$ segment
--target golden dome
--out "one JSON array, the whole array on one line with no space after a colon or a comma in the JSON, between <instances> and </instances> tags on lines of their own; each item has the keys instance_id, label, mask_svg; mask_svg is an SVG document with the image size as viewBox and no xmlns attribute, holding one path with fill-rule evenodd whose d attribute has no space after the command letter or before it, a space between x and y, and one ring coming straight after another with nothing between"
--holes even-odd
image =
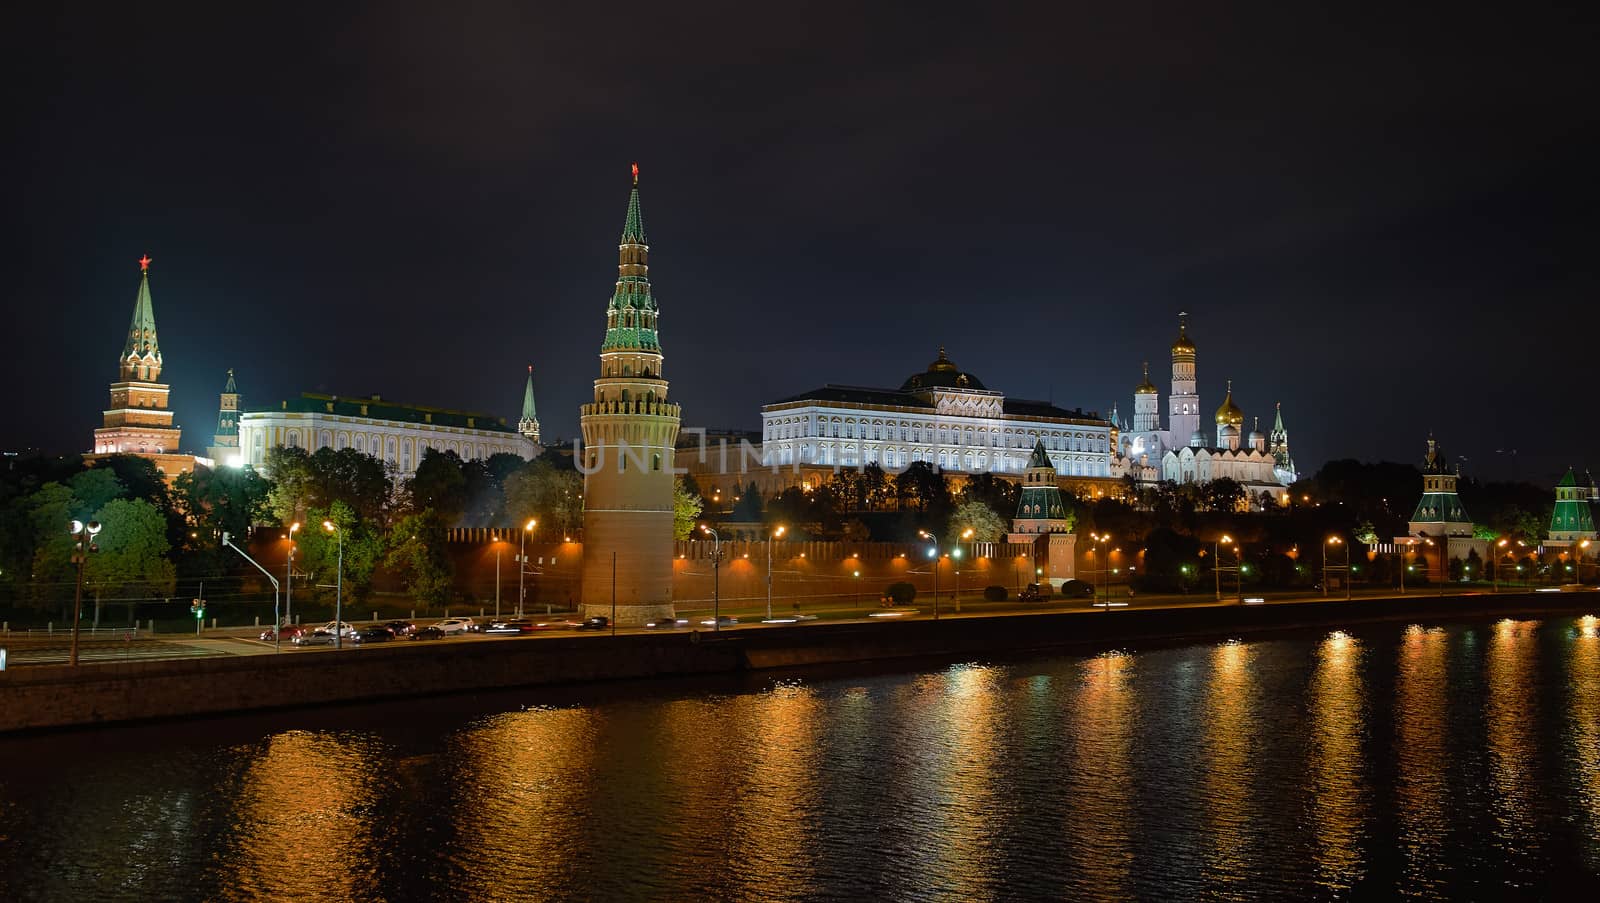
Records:
<instances>
[{"instance_id":1,"label":"golden dome","mask_svg":"<svg viewBox=\"0 0 1600 903\"><path fill-rule=\"evenodd\" d=\"M959 368L946 355L945 347L941 345L939 348L939 354L938 359L929 365L928 372L958 372Z\"/></svg>"},{"instance_id":2,"label":"golden dome","mask_svg":"<svg viewBox=\"0 0 1600 903\"><path fill-rule=\"evenodd\" d=\"M1148 376L1148 362L1145 362L1143 380L1134 390L1134 394L1157 394L1159 390L1156 386L1151 383Z\"/></svg>"},{"instance_id":3,"label":"golden dome","mask_svg":"<svg viewBox=\"0 0 1600 903\"><path fill-rule=\"evenodd\" d=\"M1186 313L1180 311L1180 332L1178 337L1171 346L1172 355L1195 355L1196 347L1186 334Z\"/></svg>"},{"instance_id":4,"label":"golden dome","mask_svg":"<svg viewBox=\"0 0 1600 903\"><path fill-rule=\"evenodd\" d=\"M1219 426L1226 425L1241 426L1244 418L1244 413L1233 401L1231 395L1231 379L1228 385L1227 394L1223 403L1217 410L1215 416L1215 423Z\"/></svg>"}]
</instances>

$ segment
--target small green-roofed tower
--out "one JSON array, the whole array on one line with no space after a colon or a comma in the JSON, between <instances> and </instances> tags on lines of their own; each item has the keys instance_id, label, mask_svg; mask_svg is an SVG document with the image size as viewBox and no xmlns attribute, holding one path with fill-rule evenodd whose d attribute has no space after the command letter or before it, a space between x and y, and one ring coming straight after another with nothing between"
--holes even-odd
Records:
<instances>
[{"instance_id":1,"label":"small green-roofed tower","mask_svg":"<svg viewBox=\"0 0 1600 903\"><path fill-rule=\"evenodd\" d=\"M1457 494L1458 474L1450 470L1436 440L1430 435L1423 470L1424 490L1411 518L1408 531L1413 535L1448 536L1472 536L1473 526Z\"/></svg>"},{"instance_id":2,"label":"small green-roofed tower","mask_svg":"<svg viewBox=\"0 0 1600 903\"><path fill-rule=\"evenodd\" d=\"M1013 526L1014 534L1030 534L1066 532L1070 529L1065 505L1057 480L1057 470L1048 455L1042 439L1037 441L1023 474L1022 490Z\"/></svg>"},{"instance_id":3,"label":"small green-roofed tower","mask_svg":"<svg viewBox=\"0 0 1600 903\"><path fill-rule=\"evenodd\" d=\"M1573 470L1569 469L1556 488L1556 500L1549 529L1550 540L1570 542L1596 538L1596 530L1586 488L1580 485Z\"/></svg>"}]
</instances>

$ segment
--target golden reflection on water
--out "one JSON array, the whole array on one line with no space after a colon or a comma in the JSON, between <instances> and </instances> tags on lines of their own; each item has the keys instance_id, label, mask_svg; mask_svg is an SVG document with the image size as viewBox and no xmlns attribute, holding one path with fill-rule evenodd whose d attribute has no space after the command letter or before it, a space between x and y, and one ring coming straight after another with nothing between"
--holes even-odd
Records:
<instances>
[{"instance_id":1,"label":"golden reflection on water","mask_svg":"<svg viewBox=\"0 0 1600 903\"><path fill-rule=\"evenodd\" d=\"M583 816L592 782L588 777L587 758L593 755L597 715L589 708L551 709L537 708L500 714L465 729L455 738L447 796L452 805L457 855L453 886L459 899L537 898L561 887L578 865L571 857L585 827Z\"/></svg>"},{"instance_id":2,"label":"golden reflection on water","mask_svg":"<svg viewBox=\"0 0 1600 903\"><path fill-rule=\"evenodd\" d=\"M1257 739L1254 711L1256 688L1253 667L1254 647L1230 640L1215 647L1211 654L1212 669L1205 699L1204 750L1202 797L1209 854L1204 868L1207 883L1220 898L1249 899L1254 893L1248 885L1248 868L1253 858L1251 839L1253 816L1251 794L1254 773L1253 752Z\"/></svg>"},{"instance_id":3,"label":"golden reflection on water","mask_svg":"<svg viewBox=\"0 0 1600 903\"><path fill-rule=\"evenodd\" d=\"M1448 866L1443 853L1449 830L1447 770L1450 758L1448 742L1448 636L1443 629L1410 625L1404 633L1398 655L1395 712L1399 846L1404 857L1401 892L1408 896L1443 897Z\"/></svg>"},{"instance_id":4,"label":"golden reflection on water","mask_svg":"<svg viewBox=\"0 0 1600 903\"><path fill-rule=\"evenodd\" d=\"M1486 656L1486 735L1491 788L1490 809L1493 816L1495 841L1505 858L1523 860L1538 847L1533 815L1535 792L1532 769L1537 753L1537 704L1535 689L1538 621L1501 620L1494 625Z\"/></svg>"},{"instance_id":5,"label":"golden reflection on water","mask_svg":"<svg viewBox=\"0 0 1600 903\"><path fill-rule=\"evenodd\" d=\"M1337 893L1347 893L1364 872L1360 846L1368 794L1362 750L1365 722L1360 662L1363 652L1359 640L1341 631L1333 631L1317 646L1315 668L1309 686L1311 718L1310 769L1312 792L1310 815L1314 837L1313 854L1318 884Z\"/></svg>"},{"instance_id":6,"label":"golden reflection on water","mask_svg":"<svg viewBox=\"0 0 1600 903\"><path fill-rule=\"evenodd\" d=\"M1001 669L991 666L967 665L950 670L940 718L950 743L939 771L939 793L946 802L941 849L944 875L957 899L971 900L990 897L1004 876L997 875L995 843L1006 815L1000 807L1008 803L996 791L998 745L1004 729L1001 707L1006 690Z\"/></svg>"},{"instance_id":7,"label":"golden reflection on water","mask_svg":"<svg viewBox=\"0 0 1600 903\"><path fill-rule=\"evenodd\" d=\"M768 692L738 700L735 720L748 734L750 757L744 768L747 774L737 805L728 812L735 899L790 899L802 894L812 887L812 866L816 859L815 840L818 775L823 770L817 732L825 716L814 688L797 684L779 684Z\"/></svg>"},{"instance_id":8,"label":"golden reflection on water","mask_svg":"<svg viewBox=\"0 0 1600 903\"><path fill-rule=\"evenodd\" d=\"M235 850L222 860L220 892L234 899L347 900L372 893L366 884L372 860L372 807L379 796L374 781L386 767L386 752L359 736L295 730L269 736L261 752L245 765L234 793Z\"/></svg>"},{"instance_id":9,"label":"golden reflection on water","mask_svg":"<svg viewBox=\"0 0 1600 903\"><path fill-rule=\"evenodd\" d=\"M1085 895L1100 899L1126 899L1132 896L1131 873L1134 843L1129 819L1134 806L1131 759L1137 707L1131 688L1135 659L1123 652L1108 652L1083 662L1074 708L1079 722L1069 731L1071 741L1067 771L1075 784L1067 817L1066 833L1073 871L1082 878Z\"/></svg>"},{"instance_id":10,"label":"golden reflection on water","mask_svg":"<svg viewBox=\"0 0 1600 903\"><path fill-rule=\"evenodd\" d=\"M1587 614L1577 621L1570 656L1569 716L1571 736L1568 751L1573 763L1578 808L1586 830L1579 831L1580 845L1587 869L1600 872L1600 618Z\"/></svg>"}]
</instances>

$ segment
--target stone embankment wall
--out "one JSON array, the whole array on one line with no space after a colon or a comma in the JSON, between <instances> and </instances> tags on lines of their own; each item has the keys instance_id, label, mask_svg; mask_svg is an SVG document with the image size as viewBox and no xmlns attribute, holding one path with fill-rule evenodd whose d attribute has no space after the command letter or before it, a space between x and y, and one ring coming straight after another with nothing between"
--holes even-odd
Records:
<instances>
[{"instance_id":1,"label":"stone embankment wall","mask_svg":"<svg viewBox=\"0 0 1600 903\"><path fill-rule=\"evenodd\" d=\"M0 732L236 712L519 686L803 667L925 657L1007 656L1039 650L1190 638L1224 638L1295 629L1330 629L1377 621L1437 621L1459 618L1600 614L1600 593L1549 593L1376 599L1285 604L1015 615L979 618L818 624L712 633L590 635L501 642L406 643L343 653L322 652L181 661L21 668L0 673Z\"/></svg>"}]
</instances>

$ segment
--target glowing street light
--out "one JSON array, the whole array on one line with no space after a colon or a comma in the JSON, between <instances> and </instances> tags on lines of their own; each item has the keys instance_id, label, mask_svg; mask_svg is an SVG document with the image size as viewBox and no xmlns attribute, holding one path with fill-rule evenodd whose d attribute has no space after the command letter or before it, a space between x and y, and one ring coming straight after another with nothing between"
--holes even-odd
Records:
<instances>
[{"instance_id":1,"label":"glowing street light","mask_svg":"<svg viewBox=\"0 0 1600 903\"><path fill-rule=\"evenodd\" d=\"M938 619L940 614L939 607L939 560L938 541L931 533L925 530L919 530L919 535L928 540L933 545L929 551L929 557L933 559L934 585L934 604L935 610L934 619Z\"/></svg>"},{"instance_id":2,"label":"glowing street light","mask_svg":"<svg viewBox=\"0 0 1600 903\"><path fill-rule=\"evenodd\" d=\"M1323 547L1323 563L1324 577L1323 586L1324 596L1328 596L1328 550L1330 546L1344 546L1345 560L1343 567L1345 572L1346 600L1351 600L1351 573L1349 545L1339 536L1329 536ZM1336 570L1339 566L1334 566Z\"/></svg>"},{"instance_id":3,"label":"glowing street light","mask_svg":"<svg viewBox=\"0 0 1600 903\"><path fill-rule=\"evenodd\" d=\"M336 581L336 613L334 622L335 648L339 650L342 646L343 623L342 618L342 531L330 520L324 519L323 524L324 530L337 536L338 546Z\"/></svg>"},{"instance_id":4,"label":"glowing street light","mask_svg":"<svg viewBox=\"0 0 1600 903\"><path fill-rule=\"evenodd\" d=\"M75 598L73 610L73 629L68 666L77 666L79 662L79 641L83 586L86 561L89 554L97 552L99 547L93 538L102 530L102 525L96 521L83 522L75 519L69 523L69 535L76 537L72 559L77 566Z\"/></svg>"},{"instance_id":5,"label":"glowing street light","mask_svg":"<svg viewBox=\"0 0 1600 903\"><path fill-rule=\"evenodd\" d=\"M518 559L519 569L519 593L516 614L520 618L524 614L525 592L524 576L526 572L526 538L537 526L537 519L529 519L524 525L520 535L520 543Z\"/></svg>"},{"instance_id":6,"label":"glowing street light","mask_svg":"<svg viewBox=\"0 0 1600 903\"><path fill-rule=\"evenodd\" d=\"M285 601L283 623L279 625L280 631L283 626L293 624L292 613L292 562L296 549L294 534L298 532L302 526L300 522L293 522L290 527L286 536L288 547L286 557Z\"/></svg>"},{"instance_id":7,"label":"glowing street light","mask_svg":"<svg viewBox=\"0 0 1600 903\"><path fill-rule=\"evenodd\" d=\"M1235 541L1231 536L1224 534L1214 542L1213 555L1213 566L1216 601L1221 602L1220 581L1221 566L1220 561L1220 547L1224 544L1231 544Z\"/></svg>"},{"instance_id":8,"label":"glowing street light","mask_svg":"<svg viewBox=\"0 0 1600 903\"><path fill-rule=\"evenodd\" d=\"M773 540L783 536L786 532L786 525L778 525L769 533L767 545L767 562L766 579L767 601L767 619L770 620L774 617L773 613L772 598L773 574Z\"/></svg>"},{"instance_id":9,"label":"glowing street light","mask_svg":"<svg viewBox=\"0 0 1600 903\"><path fill-rule=\"evenodd\" d=\"M705 533L712 536L714 541L714 595L713 628L714 632L720 632L720 536L714 529L705 524L701 524L700 529Z\"/></svg>"}]
</instances>

